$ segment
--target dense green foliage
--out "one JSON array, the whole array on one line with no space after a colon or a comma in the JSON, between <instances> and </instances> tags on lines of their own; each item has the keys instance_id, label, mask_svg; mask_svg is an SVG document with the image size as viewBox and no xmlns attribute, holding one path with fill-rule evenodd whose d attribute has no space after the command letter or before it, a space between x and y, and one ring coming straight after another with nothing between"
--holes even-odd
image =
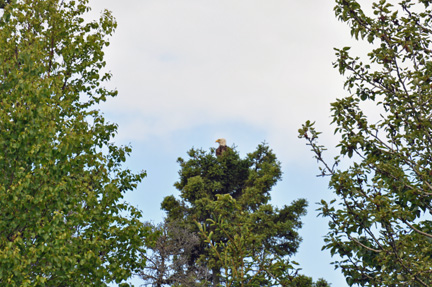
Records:
<instances>
[{"instance_id":1,"label":"dense green foliage","mask_svg":"<svg viewBox=\"0 0 432 287\"><path fill-rule=\"evenodd\" d=\"M267 237L266 233L256 232L257 218L254 213L243 209L237 201L228 194L217 194L217 199L212 205L211 218L207 219L207 226L197 222L200 231L200 235L204 237L204 241L209 245L211 257L218 261L221 266L224 286L291 286L314 287L316 286L325 287L329 286L325 280L319 279L317 283L313 283L311 278L298 273L300 269L295 267L297 263L289 260L286 256L281 256L262 247ZM298 208L294 205L284 210L292 218L298 217ZM222 238L218 240L214 240L214 234L223 234ZM261 221L262 224L267 224L271 225L271 221Z\"/></svg>"},{"instance_id":2,"label":"dense green foliage","mask_svg":"<svg viewBox=\"0 0 432 287\"><path fill-rule=\"evenodd\" d=\"M0 0L0 9L4 9L6 5L10 3L10 0Z\"/></svg>"},{"instance_id":3,"label":"dense green foliage","mask_svg":"<svg viewBox=\"0 0 432 287\"><path fill-rule=\"evenodd\" d=\"M191 238L198 235L199 241L187 244L190 248L187 252L183 250L173 250L171 254L166 252L167 238L179 245L179 230L166 233L151 250L158 255L149 261L144 277L151 282L159 282L161 287L178 279L183 279L177 282L179 286L274 286L281 283L283 287L296 281L297 271L287 258L295 253L301 240L297 232L301 225L300 217L305 214L306 202L303 198L295 201L290 205L277 208L270 204L270 191L281 177L280 163L267 145L263 144L242 159L235 149L228 149L222 156L216 157L213 149L209 152L193 149L188 152L189 160L179 158L180 168L180 180L174 185L180 192L180 200L170 195L163 200L162 207L167 213L166 223L173 223ZM170 260L174 269L167 265Z\"/></svg>"},{"instance_id":4,"label":"dense green foliage","mask_svg":"<svg viewBox=\"0 0 432 287\"><path fill-rule=\"evenodd\" d=\"M105 66L103 48L108 45L106 37L115 29L116 23L110 13L105 10L98 21L86 23L81 16L88 11L87 1L23 0L6 5L0 18L0 230L0 286L103 286L110 282L119 282L128 278L141 263L137 255L142 249L142 241L147 229L139 221L140 213L131 206L120 202L123 192L134 189L145 173L134 174L121 166L130 151L130 147L117 147L109 142L116 132L117 125L106 123L100 112L92 107L117 92L104 89L100 84L110 78L109 74L101 73L101 69Z\"/></svg>"},{"instance_id":5,"label":"dense green foliage","mask_svg":"<svg viewBox=\"0 0 432 287\"><path fill-rule=\"evenodd\" d=\"M308 121L300 131L300 136L308 141L318 160L323 163L322 174L331 176L330 187L339 198L331 202L322 202L321 213L330 219L330 231L327 236L325 247L343 258L335 263L341 269L350 285L369 286L432 286L432 223L430 219L432 192L432 52L431 48L432 34L431 1L402 0L398 3L382 0L374 2L370 10L363 10L359 2L354 0L337 0L335 10L337 17L350 26L352 35L357 39L369 42L373 48L369 51L367 60L351 56L348 47L337 50L337 61L335 65L341 73L348 75L344 86L351 94L332 103L333 121L337 126L335 132L342 136L339 145L340 157L336 157L334 165L328 164L323 158L324 147L317 143L318 133ZM351 164L343 163L344 168L337 168L341 158L351 159ZM376 104L377 110L370 111L365 103Z\"/></svg>"}]
</instances>

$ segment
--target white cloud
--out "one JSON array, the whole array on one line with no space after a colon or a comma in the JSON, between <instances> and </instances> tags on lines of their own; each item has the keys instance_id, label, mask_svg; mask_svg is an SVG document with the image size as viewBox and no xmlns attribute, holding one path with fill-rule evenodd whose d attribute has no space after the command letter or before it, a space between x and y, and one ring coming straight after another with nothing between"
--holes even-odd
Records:
<instances>
[{"instance_id":1,"label":"white cloud","mask_svg":"<svg viewBox=\"0 0 432 287\"><path fill-rule=\"evenodd\" d=\"M150 1L111 1L93 0L89 3L98 11L105 7L112 10L119 23L119 27L107 52L107 62L114 75L112 83L120 92L118 97L107 104L105 110L129 116L130 121L122 133L131 140L170 133L182 129L205 124L214 124L222 120L242 122L268 130L270 137L283 142L284 133L293 134L307 118L328 122L329 102L341 93L342 80L330 65L334 59L332 47L341 44L343 26L335 21L330 4L323 1L260 1L256 0L240 1L170 1L166 0ZM140 126L141 132L136 134L136 126Z\"/></svg>"}]
</instances>

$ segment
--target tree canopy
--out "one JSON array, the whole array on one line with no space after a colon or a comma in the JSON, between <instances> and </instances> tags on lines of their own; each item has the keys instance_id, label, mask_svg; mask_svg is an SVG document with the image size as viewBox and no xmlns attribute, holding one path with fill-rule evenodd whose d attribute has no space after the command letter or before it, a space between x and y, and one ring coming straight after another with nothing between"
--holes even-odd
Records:
<instances>
[{"instance_id":1,"label":"tree canopy","mask_svg":"<svg viewBox=\"0 0 432 287\"><path fill-rule=\"evenodd\" d=\"M87 1L21 0L5 5L0 20L0 243L0 286L69 286L72 281L74 286L103 286L110 282L119 283L129 277L141 264L138 253L143 250L143 238L147 233L147 228L139 221L140 213L130 205L120 202L125 191L134 189L144 176L144 172L136 174L121 167L131 148L115 146L111 141L116 132L117 125L107 122L95 105L118 93L105 89L101 84L112 76L101 71L105 65L103 48L109 44L107 37L112 34L117 24L108 10L103 12L99 20L86 22L82 16L89 10Z\"/></svg>"},{"instance_id":2,"label":"tree canopy","mask_svg":"<svg viewBox=\"0 0 432 287\"><path fill-rule=\"evenodd\" d=\"M317 142L319 134L309 121L299 131L301 137L307 140L317 158L322 164L322 175L330 175L330 187L338 197L330 202L322 201L321 214L330 219L329 232L326 237L324 247L342 258L334 263L341 269L350 285L369 286L432 286L432 226L431 215L432 184L431 159L432 139L431 133L432 123L432 52L431 47L432 23L430 1L403 0L398 3L382 0L362 5L360 1L350 0L336 0L335 12L338 19L350 26L352 36L361 41L367 41L371 48L366 58L352 56L349 46L336 50L337 60L334 65L342 75L346 75L345 87L350 94L331 104L333 122L336 126L335 133L341 136L338 146L339 154L332 163L325 160L323 153L325 148ZM376 111L369 108L368 102L377 105Z\"/></svg>"},{"instance_id":3,"label":"tree canopy","mask_svg":"<svg viewBox=\"0 0 432 287\"><path fill-rule=\"evenodd\" d=\"M188 152L189 160L178 159L180 166L180 180L174 184L180 192L180 199L170 195L163 200L161 208L167 212L166 224L175 224L177 231L169 230L157 239L153 252L156 256L148 259L147 272L143 272L143 278L161 284L156 286L163 286L181 278L178 286L273 286L280 284L287 287L301 279L313 281L309 277L297 275L298 270L289 259L297 250L301 239L297 231L303 225L299 218L305 214L307 202L303 199L296 200L290 205L277 208L270 204L270 191L282 176L280 164L272 150L265 144L260 144L255 151L242 158L235 148L229 148L221 156L215 157L213 148L208 152L198 149L192 149ZM178 234L190 234L189 238L200 239L190 243L188 251L175 249L172 253L166 252L167 238L181 246ZM172 262L176 269L168 268L167 262Z\"/></svg>"}]
</instances>

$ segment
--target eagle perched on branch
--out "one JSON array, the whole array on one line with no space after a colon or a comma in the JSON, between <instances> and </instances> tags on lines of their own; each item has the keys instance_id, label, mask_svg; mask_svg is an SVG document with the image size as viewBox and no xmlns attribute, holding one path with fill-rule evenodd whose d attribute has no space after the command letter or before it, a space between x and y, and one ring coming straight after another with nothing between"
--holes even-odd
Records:
<instances>
[{"instance_id":1,"label":"eagle perched on branch","mask_svg":"<svg viewBox=\"0 0 432 287\"><path fill-rule=\"evenodd\" d=\"M216 156L219 157L225 152L228 148L226 144L226 140L224 138L220 138L215 141L217 143L219 143L219 147L216 150Z\"/></svg>"}]
</instances>

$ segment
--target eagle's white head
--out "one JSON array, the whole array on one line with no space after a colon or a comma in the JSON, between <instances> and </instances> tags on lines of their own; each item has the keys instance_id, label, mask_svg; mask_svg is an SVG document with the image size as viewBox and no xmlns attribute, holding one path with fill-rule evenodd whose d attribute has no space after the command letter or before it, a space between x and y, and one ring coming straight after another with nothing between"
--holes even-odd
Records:
<instances>
[{"instance_id":1,"label":"eagle's white head","mask_svg":"<svg viewBox=\"0 0 432 287\"><path fill-rule=\"evenodd\" d=\"M221 139L217 139L215 142L220 144L220 146L226 146L226 140L223 138L219 138Z\"/></svg>"}]
</instances>

